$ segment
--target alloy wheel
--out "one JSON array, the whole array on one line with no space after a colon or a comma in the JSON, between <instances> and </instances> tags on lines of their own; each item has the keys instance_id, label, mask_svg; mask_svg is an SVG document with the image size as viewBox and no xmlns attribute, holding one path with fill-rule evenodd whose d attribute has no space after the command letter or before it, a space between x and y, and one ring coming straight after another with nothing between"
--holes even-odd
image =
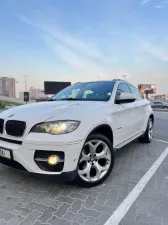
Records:
<instances>
[{"instance_id":1,"label":"alloy wheel","mask_svg":"<svg viewBox=\"0 0 168 225\"><path fill-rule=\"evenodd\" d=\"M153 136L153 122L150 118L149 122L148 133L148 134L150 141L152 140Z\"/></svg>"},{"instance_id":2,"label":"alloy wheel","mask_svg":"<svg viewBox=\"0 0 168 225\"><path fill-rule=\"evenodd\" d=\"M104 177L107 173L110 167L111 163L111 152L107 144L101 140L92 140L87 142L82 150L81 158L79 163L78 172L80 178L88 182L93 182L98 181Z\"/></svg>"}]
</instances>

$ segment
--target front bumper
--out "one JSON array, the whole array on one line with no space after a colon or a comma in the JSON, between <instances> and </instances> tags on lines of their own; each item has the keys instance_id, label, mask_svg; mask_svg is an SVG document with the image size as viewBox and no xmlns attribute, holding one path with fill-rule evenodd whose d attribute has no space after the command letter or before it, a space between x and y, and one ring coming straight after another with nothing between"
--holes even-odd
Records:
<instances>
[{"instance_id":1,"label":"front bumper","mask_svg":"<svg viewBox=\"0 0 168 225\"><path fill-rule=\"evenodd\" d=\"M53 177L53 176L59 179L60 180L72 180L76 177L77 166L81 151L82 147L83 147L84 141L79 141L68 143L60 144L62 145L55 143L50 145L48 142L46 144L42 143L36 143L38 142L33 143L33 142L29 143L23 142L22 145L15 144L0 140L0 147L11 150L12 152L13 159L8 159L0 157L0 162L13 168L28 172L39 175L41 175L54 178ZM62 171L58 172L52 172L44 170L41 169L37 164L34 159L35 153L37 151L64 152L64 165Z\"/></svg>"},{"instance_id":2,"label":"front bumper","mask_svg":"<svg viewBox=\"0 0 168 225\"><path fill-rule=\"evenodd\" d=\"M46 174L32 173L31 171L31 174L39 178L45 178L43 179L48 180L65 181L72 181L76 178L77 172L77 168L73 171L67 172L63 172L59 174ZM4 164L5 165L18 170L26 173L29 173L21 164L13 160L10 160L0 157L0 163Z\"/></svg>"}]
</instances>

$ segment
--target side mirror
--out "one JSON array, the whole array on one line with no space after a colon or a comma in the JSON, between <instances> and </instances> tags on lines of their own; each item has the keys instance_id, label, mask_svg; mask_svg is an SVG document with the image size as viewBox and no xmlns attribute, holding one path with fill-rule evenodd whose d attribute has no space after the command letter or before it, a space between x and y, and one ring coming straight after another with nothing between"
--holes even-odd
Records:
<instances>
[{"instance_id":1,"label":"side mirror","mask_svg":"<svg viewBox=\"0 0 168 225\"><path fill-rule=\"evenodd\" d=\"M116 104L133 103L131 102L134 102L136 99L136 95L131 93L123 93L117 92L116 99Z\"/></svg>"}]
</instances>

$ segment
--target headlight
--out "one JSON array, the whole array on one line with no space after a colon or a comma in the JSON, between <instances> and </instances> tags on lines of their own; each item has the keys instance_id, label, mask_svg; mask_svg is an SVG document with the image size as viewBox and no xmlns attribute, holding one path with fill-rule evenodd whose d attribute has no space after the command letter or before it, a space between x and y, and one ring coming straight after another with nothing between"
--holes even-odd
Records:
<instances>
[{"instance_id":1,"label":"headlight","mask_svg":"<svg viewBox=\"0 0 168 225\"><path fill-rule=\"evenodd\" d=\"M33 127L30 132L37 133L48 133L53 135L57 135L62 134L69 133L75 130L76 130L80 123L80 121L55 121L53 122L46 122L38 124Z\"/></svg>"}]
</instances>

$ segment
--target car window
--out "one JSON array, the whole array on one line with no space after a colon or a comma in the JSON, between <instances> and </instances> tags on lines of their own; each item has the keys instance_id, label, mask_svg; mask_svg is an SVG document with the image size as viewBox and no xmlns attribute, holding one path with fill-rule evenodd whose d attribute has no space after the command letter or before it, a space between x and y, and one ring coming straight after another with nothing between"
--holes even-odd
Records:
<instances>
[{"instance_id":1,"label":"car window","mask_svg":"<svg viewBox=\"0 0 168 225\"><path fill-rule=\"evenodd\" d=\"M153 103L155 104L162 104L162 102L157 102L159 101L155 102Z\"/></svg>"},{"instance_id":2,"label":"car window","mask_svg":"<svg viewBox=\"0 0 168 225\"><path fill-rule=\"evenodd\" d=\"M93 94L94 92L90 90L86 90L83 95L83 98L88 98L86 97L90 94Z\"/></svg>"},{"instance_id":3,"label":"car window","mask_svg":"<svg viewBox=\"0 0 168 225\"><path fill-rule=\"evenodd\" d=\"M131 91L131 93L136 95L136 100L140 100L144 99L144 97L137 88L136 88L131 85L129 85L129 87Z\"/></svg>"},{"instance_id":4,"label":"car window","mask_svg":"<svg viewBox=\"0 0 168 225\"><path fill-rule=\"evenodd\" d=\"M131 93L129 89L127 84L124 83L120 83L118 87L117 92L124 93Z\"/></svg>"},{"instance_id":5,"label":"car window","mask_svg":"<svg viewBox=\"0 0 168 225\"><path fill-rule=\"evenodd\" d=\"M127 84L125 83L120 83L118 86L118 87L115 99L118 99L121 93L131 93L129 89Z\"/></svg>"},{"instance_id":6,"label":"car window","mask_svg":"<svg viewBox=\"0 0 168 225\"><path fill-rule=\"evenodd\" d=\"M78 100L85 101L108 101L110 98L113 90L114 84L114 82L108 81L102 81L98 82L94 82L78 83L68 87L64 89L50 99L50 101L56 101L67 100L80 101Z\"/></svg>"}]
</instances>

